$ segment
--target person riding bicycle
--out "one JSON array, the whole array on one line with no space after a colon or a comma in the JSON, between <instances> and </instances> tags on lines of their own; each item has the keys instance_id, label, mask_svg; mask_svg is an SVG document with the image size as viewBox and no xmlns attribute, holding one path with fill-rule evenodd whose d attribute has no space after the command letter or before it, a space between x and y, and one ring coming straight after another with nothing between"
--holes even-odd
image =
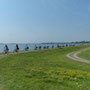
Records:
<instances>
[{"instance_id":1,"label":"person riding bicycle","mask_svg":"<svg viewBox=\"0 0 90 90\"><path fill-rule=\"evenodd\" d=\"M19 51L19 47L17 43L16 46L15 52L18 52Z\"/></svg>"},{"instance_id":2,"label":"person riding bicycle","mask_svg":"<svg viewBox=\"0 0 90 90\"><path fill-rule=\"evenodd\" d=\"M25 51L28 51L29 49L28 45L26 43Z\"/></svg>"},{"instance_id":3,"label":"person riding bicycle","mask_svg":"<svg viewBox=\"0 0 90 90\"><path fill-rule=\"evenodd\" d=\"M9 49L7 45L5 45L4 50L5 48L4 53L7 54L9 50Z\"/></svg>"}]
</instances>

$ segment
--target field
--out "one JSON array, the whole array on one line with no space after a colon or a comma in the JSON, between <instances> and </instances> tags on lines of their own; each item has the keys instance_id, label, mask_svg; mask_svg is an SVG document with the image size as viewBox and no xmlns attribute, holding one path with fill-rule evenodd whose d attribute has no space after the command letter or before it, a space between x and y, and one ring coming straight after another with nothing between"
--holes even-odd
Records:
<instances>
[{"instance_id":1,"label":"field","mask_svg":"<svg viewBox=\"0 0 90 90\"><path fill-rule=\"evenodd\" d=\"M86 48L86 47L90 47L90 46L79 46L75 47L68 47L57 49L39 50L26 53L11 55L0 56L0 90L90 90L90 64L88 64L72 60L66 57L66 53L67 54L71 52ZM87 53L88 54L89 50Z\"/></svg>"},{"instance_id":2,"label":"field","mask_svg":"<svg viewBox=\"0 0 90 90\"><path fill-rule=\"evenodd\" d=\"M80 57L85 59L90 60L90 49L88 50L83 52L78 55Z\"/></svg>"}]
</instances>

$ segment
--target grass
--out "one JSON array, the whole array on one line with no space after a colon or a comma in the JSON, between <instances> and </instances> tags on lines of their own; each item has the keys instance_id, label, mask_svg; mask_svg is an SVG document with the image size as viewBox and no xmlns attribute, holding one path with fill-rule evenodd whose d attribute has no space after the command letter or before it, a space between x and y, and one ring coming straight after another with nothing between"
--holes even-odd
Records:
<instances>
[{"instance_id":1,"label":"grass","mask_svg":"<svg viewBox=\"0 0 90 90\"><path fill-rule=\"evenodd\" d=\"M34 51L27 53L20 54L20 53L14 55L10 55L0 56L0 90L89 90L90 88L90 64L88 64L71 60L66 57L66 54L71 52L79 50L90 46L78 46L76 47L70 47L59 49L54 49L42 50Z\"/></svg>"},{"instance_id":2,"label":"grass","mask_svg":"<svg viewBox=\"0 0 90 90\"><path fill-rule=\"evenodd\" d=\"M81 52L78 56L85 59L90 60L90 48L89 50Z\"/></svg>"}]
</instances>

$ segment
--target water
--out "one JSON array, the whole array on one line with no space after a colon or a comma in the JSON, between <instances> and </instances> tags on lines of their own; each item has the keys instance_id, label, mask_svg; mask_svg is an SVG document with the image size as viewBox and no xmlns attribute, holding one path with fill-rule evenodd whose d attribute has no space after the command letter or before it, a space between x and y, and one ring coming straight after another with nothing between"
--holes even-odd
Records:
<instances>
[{"instance_id":1,"label":"water","mask_svg":"<svg viewBox=\"0 0 90 90\"><path fill-rule=\"evenodd\" d=\"M31 51L35 49L35 44L38 46L43 46L41 47L48 46L50 47L48 48L52 48L52 45L54 45L54 48L58 47L57 46L57 44L47 44L34 43L29 43L28 45L29 47L30 52ZM14 43L10 43L8 44L7 44L9 48L9 51L14 51L15 47L16 49L16 44ZM18 44L19 46L20 51L23 51L25 49L26 43L22 44ZM0 52L3 52L4 50L4 48L5 44L0 44ZM70 43L63 43L58 44L61 46L65 45L64 46L66 46L66 44L68 44L69 47L70 45ZM81 44L75 44L77 46Z\"/></svg>"}]
</instances>

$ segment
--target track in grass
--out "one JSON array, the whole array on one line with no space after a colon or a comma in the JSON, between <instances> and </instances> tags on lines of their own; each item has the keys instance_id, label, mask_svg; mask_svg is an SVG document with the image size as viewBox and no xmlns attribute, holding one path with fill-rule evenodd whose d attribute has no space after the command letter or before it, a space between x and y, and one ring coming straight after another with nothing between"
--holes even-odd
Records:
<instances>
[{"instance_id":1,"label":"track in grass","mask_svg":"<svg viewBox=\"0 0 90 90\"><path fill-rule=\"evenodd\" d=\"M86 63L90 63L90 61L82 58L78 57L78 54L89 49L90 49L90 47L88 48L82 49L82 50L70 53L66 55L68 58L78 61Z\"/></svg>"}]
</instances>

